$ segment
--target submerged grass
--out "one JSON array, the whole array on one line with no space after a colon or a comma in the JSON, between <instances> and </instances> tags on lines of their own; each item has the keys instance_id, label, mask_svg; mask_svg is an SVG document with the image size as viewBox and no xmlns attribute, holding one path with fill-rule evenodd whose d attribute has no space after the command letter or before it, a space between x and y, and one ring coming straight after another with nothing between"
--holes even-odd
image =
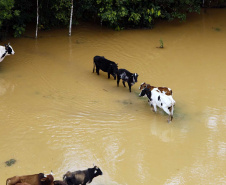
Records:
<instances>
[{"instance_id":1,"label":"submerged grass","mask_svg":"<svg viewBox=\"0 0 226 185\"><path fill-rule=\"evenodd\" d=\"M214 30L219 32L220 30L221 32L221 28L217 27L212 27L213 30L214 28Z\"/></svg>"},{"instance_id":2,"label":"submerged grass","mask_svg":"<svg viewBox=\"0 0 226 185\"><path fill-rule=\"evenodd\" d=\"M116 101L125 105L133 104L131 100L125 100L127 99L123 100L118 100Z\"/></svg>"},{"instance_id":3,"label":"submerged grass","mask_svg":"<svg viewBox=\"0 0 226 185\"><path fill-rule=\"evenodd\" d=\"M4 163L8 166L10 166L16 163L16 160L15 159L11 159L7 161Z\"/></svg>"}]
</instances>

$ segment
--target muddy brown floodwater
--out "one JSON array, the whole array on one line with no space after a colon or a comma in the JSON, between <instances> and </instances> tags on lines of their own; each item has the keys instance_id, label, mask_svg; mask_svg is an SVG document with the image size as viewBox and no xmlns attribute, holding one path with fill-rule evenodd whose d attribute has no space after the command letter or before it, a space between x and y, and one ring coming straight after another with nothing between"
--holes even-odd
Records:
<instances>
[{"instance_id":1,"label":"muddy brown floodwater","mask_svg":"<svg viewBox=\"0 0 226 185\"><path fill-rule=\"evenodd\" d=\"M151 185L163 185L226 184L226 36L226 9L210 9L205 13L190 15L185 23L169 22L159 22L153 30L126 30L117 32L103 27L86 24L82 24L73 28L72 37L67 37L68 29L64 29L40 32L37 40L27 37L9 40L15 51L15 55L6 57L0 66L0 184L4 184L6 179L15 175L33 174L43 172L48 173L52 170L55 175L55 179L60 180L68 170L73 171L92 167L93 163L99 166L103 172L103 176L96 177L91 184L98 185L133 185L138 184ZM143 81L156 86L167 86L173 90L173 96L176 102L173 123L167 124L167 114L160 110L156 113L152 112L146 98L138 97L139 92L138 87ZM108 80L106 73L100 72L99 76L92 72L94 55L100 55L118 63L119 67L139 74L138 83L133 86L131 94L121 83L118 88L112 77ZM16 163L11 166L6 166L5 161L15 159ZM164 44L164 49L155 48L160 45L160 38ZM25 34L33 36L35 32Z\"/></svg>"}]
</instances>

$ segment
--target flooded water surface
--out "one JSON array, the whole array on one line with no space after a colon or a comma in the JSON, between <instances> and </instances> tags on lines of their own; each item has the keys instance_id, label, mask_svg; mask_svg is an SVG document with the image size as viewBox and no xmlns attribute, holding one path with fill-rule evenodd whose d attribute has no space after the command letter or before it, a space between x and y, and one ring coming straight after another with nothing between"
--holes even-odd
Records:
<instances>
[{"instance_id":1,"label":"flooded water surface","mask_svg":"<svg viewBox=\"0 0 226 185\"><path fill-rule=\"evenodd\" d=\"M4 184L6 179L15 175L33 174L43 172L48 174L52 170L56 180L61 180L63 175L68 171L82 170L98 164L104 174L95 178L91 184L98 185L129 185L142 184L146 185L217 184L226 184L226 75L225 71L226 67L226 34L225 9L213 9L204 13L189 16L186 23L168 22L157 23L156 27L151 30L126 30L118 32L102 27L86 24L82 24L73 28L72 37L67 36L68 29L40 32L37 40L28 37L9 40L15 51L15 56L7 56L0 65L0 183ZM139 97L139 86L143 81L155 86L167 86L173 90L173 97L176 102L173 121L168 125L167 116L160 108L155 114L151 109L146 98ZM93 58L96 54L116 62L119 67L139 74L138 81L132 88L132 92L120 82L118 88L115 80L107 78L107 74L101 71L99 76L93 72ZM15 159L16 163L11 166L6 166L5 161ZM157 48L160 44L160 38L164 44L164 49Z\"/></svg>"}]
</instances>

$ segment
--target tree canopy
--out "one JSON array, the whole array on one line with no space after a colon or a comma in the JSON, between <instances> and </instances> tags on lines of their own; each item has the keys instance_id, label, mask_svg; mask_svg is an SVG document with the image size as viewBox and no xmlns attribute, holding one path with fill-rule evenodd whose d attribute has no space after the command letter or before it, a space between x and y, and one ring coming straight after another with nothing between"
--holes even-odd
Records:
<instances>
[{"instance_id":1,"label":"tree canopy","mask_svg":"<svg viewBox=\"0 0 226 185\"><path fill-rule=\"evenodd\" d=\"M186 15L191 12L199 12L203 2L208 2L201 0L152 0L154 1L146 0L78 0L74 1L68 0L38 0L39 8L39 29L49 29L61 26L69 26L71 7L71 2L73 2L74 11L73 16L73 25L78 24L80 20L94 21L117 30L132 28L148 28L152 27L157 19L173 20L175 19L186 20ZM7 33L13 34L15 38L22 35L26 29L26 25L33 23L34 25L36 22L36 15L37 1L17 0L0 0L0 40Z\"/></svg>"}]
</instances>

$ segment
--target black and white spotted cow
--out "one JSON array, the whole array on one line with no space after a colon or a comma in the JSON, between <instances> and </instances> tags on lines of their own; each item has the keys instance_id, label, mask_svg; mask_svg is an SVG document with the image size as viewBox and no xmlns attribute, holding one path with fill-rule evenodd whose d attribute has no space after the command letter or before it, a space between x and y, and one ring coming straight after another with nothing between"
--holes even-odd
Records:
<instances>
[{"instance_id":1,"label":"black and white spotted cow","mask_svg":"<svg viewBox=\"0 0 226 185\"><path fill-rule=\"evenodd\" d=\"M12 47L12 45L11 47L9 43L4 46L0 46L0 62L2 62L5 57L9 55L14 55L15 53Z\"/></svg>"},{"instance_id":2,"label":"black and white spotted cow","mask_svg":"<svg viewBox=\"0 0 226 185\"><path fill-rule=\"evenodd\" d=\"M99 70L101 70L108 73L108 78L109 80L111 74L114 78L114 80L116 79L116 75L118 70L118 67L116 63L105 58L106 57L100 56L95 56L93 60L93 65L94 63L93 70L93 74L95 70L95 66L96 68L96 72L99 76Z\"/></svg>"},{"instance_id":3,"label":"black and white spotted cow","mask_svg":"<svg viewBox=\"0 0 226 185\"><path fill-rule=\"evenodd\" d=\"M172 96L170 97L160 92L159 92L158 88L155 88L151 90L150 89L146 87L147 88L142 89L139 95L139 97L147 96L149 100L150 105L153 106L154 110L154 112L157 112L157 106L162 109L169 115L168 122L171 122L173 118L173 115L175 102L172 97Z\"/></svg>"},{"instance_id":4,"label":"black and white spotted cow","mask_svg":"<svg viewBox=\"0 0 226 185\"><path fill-rule=\"evenodd\" d=\"M119 86L119 82L121 78L122 80L122 84L123 82L124 87L126 87L125 82L127 82L129 87L129 91L131 92L131 86L132 86L136 83L138 78L138 74L136 73L132 73L125 69L119 69L117 75L117 86Z\"/></svg>"}]
</instances>

